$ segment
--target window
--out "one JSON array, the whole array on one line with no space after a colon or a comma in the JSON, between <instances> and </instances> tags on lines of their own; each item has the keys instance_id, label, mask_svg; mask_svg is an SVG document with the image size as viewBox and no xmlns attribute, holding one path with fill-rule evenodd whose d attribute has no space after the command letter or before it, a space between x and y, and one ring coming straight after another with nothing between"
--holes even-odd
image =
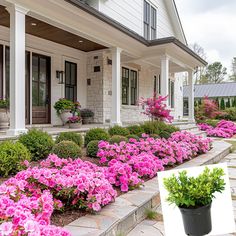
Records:
<instances>
[{"instance_id":1,"label":"window","mask_svg":"<svg viewBox=\"0 0 236 236\"><path fill-rule=\"evenodd\" d=\"M3 45L0 45L0 99L3 98Z\"/></svg>"},{"instance_id":2,"label":"window","mask_svg":"<svg viewBox=\"0 0 236 236\"><path fill-rule=\"evenodd\" d=\"M9 99L10 93L10 49L7 45L5 48L5 96L8 100Z\"/></svg>"},{"instance_id":3,"label":"window","mask_svg":"<svg viewBox=\"0 0 236 236\"><path fill-rule=\"evenodd\" d=\"M161 95L161 79L160 75L156 76L155 74L154 79L154 94L157 95Z\"/></svg>"},{"instance_id":4,"label":"window","mask_svg":"<svg viewBox=\"0 0 236 236\"><path fill-rule=\"evenodd\" d=\"M156 9L152 6L145 0L144 1L144 38L148 40L151 39L151 40L156 39L157 19L157 13Z\"/></svg>"},{"instance_id":5,"label":"window","mask_svg":"<svg viewBox=\"0 0 236 236\"><path fill-rule=\"evenodd\" d=\"M77 64L75 63L70 62L66 61L65 64L65 98L74 102L76 102L77 98Z\"/></svg>"},{"instance_id":6,"label":"window","mask_svg":"<svg viewBox=\"0 0 236 236\"><path fill-rule=\"evenodd\" d=\"M174 80L173 82L170 78L169 81L169 93L168 102L170 107L173 108L174 108Z\"/></svg>"},{"instance_id":7,"label":"window","mask_svg":"<svg viewBox=\"0 0 236 236\"><path fill-rule=\"evenodd\" d=\"M137 91L138 85L138 78L137 71L122 67L122 104L125 105L136 105L138 94L138 89Z\"/></svg>"}]
</instances>

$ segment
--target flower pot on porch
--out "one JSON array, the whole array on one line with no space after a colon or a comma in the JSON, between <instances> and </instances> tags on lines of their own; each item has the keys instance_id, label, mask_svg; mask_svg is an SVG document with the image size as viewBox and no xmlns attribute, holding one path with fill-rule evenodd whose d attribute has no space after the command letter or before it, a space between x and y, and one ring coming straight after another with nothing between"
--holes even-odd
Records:
<instances>
[{"instance_id":1,"label":"flower pot on porch","mask_svg":"<svg viewBox=\"0 0 236 236\"><path fill-rule=\"evenodd\" d=\"M82 122L84 124L92 124L93 122L93 117L83 117Z\"/></svg>"},{"instance_id":2,"label":"flower pot on porch","mask_svg":"<svg viewBox=\"0 0 236 236\"><path fill-rule=\"evenodd\" d=\"M0 109L0 130L8 129L9 125L10 116L9 115L9 111L6 109Z\"/></svg>"},{"instance_id":3,"label":"flower pot on porch","mask_svg":"<svg viewBox=\"0 0 236 236\"><path fill-rule=\"evenodd\" d=\"M71 110L64 110L64 111L60 113L60 117L63 123L64 126L68 121L68 118L73 116L73 114L69 111Z\"/></svg>"},{"instance_id":4,"label":"flower pot on porch","mask_svg":"<svg viewBox=\"0 0 236 236\"><path fill-rule=\"evenodd\" d=\"M186 235L196 236L200 236L205 235L211 232L212 228L211 215L211 203L208 205L196 208L183 208L179 207L180 211L182 215L183 222Z\"/></svg>"},{"instance_id":5,"label":"flower pot on porch","mask_svg":"<svg viewBox=\"0 0 236 236\"><path fill-rule=\"evenodd\" d=\"M82 122L78 122L80 123L69 123L69 128L74 129L76 129L81 128L82 124Z\"/></svg>"}]
</instances>

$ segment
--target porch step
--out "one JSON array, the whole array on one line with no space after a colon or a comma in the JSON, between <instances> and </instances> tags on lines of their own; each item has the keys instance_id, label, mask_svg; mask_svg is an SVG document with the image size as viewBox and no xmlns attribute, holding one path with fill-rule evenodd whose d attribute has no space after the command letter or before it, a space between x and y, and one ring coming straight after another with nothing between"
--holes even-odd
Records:
<instances>
[{"instance_id":1,"label":"porch step","mask_svg":"<svg viewBox=\"0 0 236 236\"><path fill-rule=\"evenodd\" d=\"M151 180L147 181L142 188L135 190L129 192L118 197L115 202L103 208L100 213L94 214L88 214L76 220L65 227L65 228L71 232L72 236L108 236L127 235L130 231L136 227L136 225L143 221L146 217L145 213L146 209L155 209L161 204L160 199L159 193L158 178L156 177ZM217 163L230 153L231 147L232 145L223 141L213 141L213 148L209 152L187 162L177 167L178 168L183 168L188 167L199 166L212 163Z\"/></svg>"}]
</instances>

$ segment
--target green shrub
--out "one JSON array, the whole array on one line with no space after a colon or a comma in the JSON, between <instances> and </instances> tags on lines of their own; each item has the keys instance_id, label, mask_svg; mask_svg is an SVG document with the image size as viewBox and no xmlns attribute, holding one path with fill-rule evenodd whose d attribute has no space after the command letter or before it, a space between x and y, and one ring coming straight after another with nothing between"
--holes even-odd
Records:
<instances>
[{"instance_id":1,"label":"green shrub","mask_svg":"<svg viewBox=\"0 0 236 236\"><path fill-rule=\"evenodd\" d=\"M169 203L177 205L179 207L199 207L207 205L211 203L214 197L214 193L219 192L221 193L225 188L225 184L223 176L225 175L223 168L215 168L211 170L206 167L202 173L196 177L190 177L187 175L187 171L183 171L179 172L177 177L174 173L171 177L163 179L164 186L169 193L167 199L166 199Z\"/></svg>"},{"instance_id":2,"label":"green shrub","mask_svg":"<svg viewBox=\"0 0 236 236\"><path fill-rule=\"evenodd\" d=\"M129 140L130 139L136 139L138 141L139 140L139 136L138 136L134 134L131 134L125 137Z\"/></svg>"},{"instance_id":3,"label":"green shrub","mask_svg":"<svg viewBox=\"0 0 236 236\"><path fill-rule=\"evenodd\" d=\"M224 98L221 98L220 105L220 109L223 110L225 109L225 103Z\"/></svg>"},{"instance_id":4,"label":"green shrub","mask_svg":"<svg viewBox=\"0 0 236 236\"><path fill-rule=\"evenodd\" d=\"M54 143L51 136L45 132L39 130L33 129L26 134L22 134L19 138L19 142L20 142L25 146L27 147L31 154L32 160L37 160L45 158L50 152L54 144Z\"/></svg>"},{"instance_id":5,"label":"green shrub","mask_svg":"<svg viewBox=\"0 0 236 236\"><path fill-rule=\"evenodd\" d=\"M236 121L236 107L232 107L231 108L227 108L224 110L224 114L220 117L227 120Z\"/></svg>"},{"instance_id":6,"label":"green shrub","mask_svg":"<svg viewBox=\"0 0 236 236\"><path fill-rule=\"evenodd\" d=\"M155 139L159 139L161 137L157 134L152 134L149 136Z\"/></svg>"},{"instance_id":7,"label":"green shrub","mask_svg":"<svg viewBox=\"0 0 236 236\"><path fill-rule=\"evenodd\" d=\"M110 128L109 128L108 132L111 136L118 135L125 136L129 135L130 132L129 131L127 128L119 126L115 126Z\"/></svg>"},{"instance_id":8,"label":"green shrub","mask_svg":"<svg viewBox=\"0 0 236 236\"><path fill-rule=\"evenodd\" d=\"M83 139L81 135L81 134L76 133L72 132L62 132L64 133L60 133L58 137L56 139L56 143L58 143L62 141L72 141L74 142L81 147L82 147L83 143Z\"/></svg>"},{"instance_id":9,"label":"green shrub","mask_svg":"<svg viewBox=\"0 0 236 236\"><path fill-rule=\"evenodd\" d=\"M128 142L128 138L124 136L119 135L115 135L113 136L109 139L109 143L113 144L117 143L118 144L123 141Z\"/></svg>"},{"instance_id":10,"label":"green shrub","mask_svg":"<svg viewBox=\"0 0 236 236\"><path fill-rule=\"evenodd\" d=\"M144 130L141 126L137 125L134 125L126 127L128 129L130 134L132 135L136 135L140 137L141 137L141 136L144 132Z\"/></svg>"},{"instance_id":11,"label":"green shrub","mask_svg":"<svg viewBox=\"0 0 236 236\"><path fill-rule=\"evenodd\" d=\"M210 120L212 119L208 119L203 122L204 123L205 123L214 127L216 127L219 121L220 120L212 120L214 119Z\"/></svg>"},{"instance_id":12,"label":"green shrub","mask_svg":"<svg viewBox=\"0 0 236 236\"><path fill-rule=\"evenodd\" d=\"M59 143L55 144L52 150L52 153L56 154L58 157L63 158L70 158L75 159L82 156L82 152L80 147L75 143L72 141L62 141Z\"/></svg>"},{"instance_id":13,"label":"green shrub","mask_svg":"<svg viewBox=\"0 0 236 236\"><path fill-rule=\"evenodd\" d=\"M107 141L110 137L109 135L104 129L100 128L95 128L90 130L86 133L84 143L86 147L90 141L96 140L100 141L101 140Z\"/></svg>"},{"instance_id":14,"label":"green shrub","mask_svg":"<svg viewBox=\"0 0 236 236\"><path fill-rule=\"evenodd\" d=\"M154 124L154 122L150 121L146 121L148 122L145 122L139 126L144 130L145 135L146 134L150 134L148 135L152 134L156 134L155 133L157 134L158 130L156 128Z\"/></svg>"},{"instance_id":15,"label":"green shrub","mask_svg":"<svg viewBox=\"0 0 236 236\"><path fill-rule=\"evenodd\" d=\"M90 157L96 158L97 156L98 149L98 145L99 141L98 140L94 140L90 142L89 142L87 146L87 155Z\"/></svg>"},{"instance_id":16,"label":"green shrub","mask_svg":"<svg viewBox=\"0 0 236 236\"><path fill-rule=\"evenodd\" d=\"M20 164L25 160L29 161L31 160L30 153L26 147L21 143L17 142L15 143L11 141L7 141L0 143L0 176L6 177L10 174L14 174L23 169L23 166Z\"/></svg>"}]
</instances>

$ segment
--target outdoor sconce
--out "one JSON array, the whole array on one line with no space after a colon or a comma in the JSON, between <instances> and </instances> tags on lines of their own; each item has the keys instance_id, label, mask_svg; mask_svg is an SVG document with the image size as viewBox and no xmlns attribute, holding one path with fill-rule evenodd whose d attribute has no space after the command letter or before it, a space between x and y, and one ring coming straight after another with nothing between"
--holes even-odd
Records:
<instances>
[{"instance_id":1,"label":"outdoor sconce","mask_svg":"<svg viewBox=\"0 0 236 236\"><path fill-rule=\"evenodd\" d=\"M58 84L64 84L64 71L61 71L57 70L56 73L56 77L58 80Z\"/></svg>"},{"instance_id":2,"label":"outdoor sconce","mask_svg":"<svg viewBox=\"0 0 236 236\"><path fill-rule=\"evenodd\" d=\"M107 65L112 65L112 60L107 57Z\"/></svg>"}]
</instances>

